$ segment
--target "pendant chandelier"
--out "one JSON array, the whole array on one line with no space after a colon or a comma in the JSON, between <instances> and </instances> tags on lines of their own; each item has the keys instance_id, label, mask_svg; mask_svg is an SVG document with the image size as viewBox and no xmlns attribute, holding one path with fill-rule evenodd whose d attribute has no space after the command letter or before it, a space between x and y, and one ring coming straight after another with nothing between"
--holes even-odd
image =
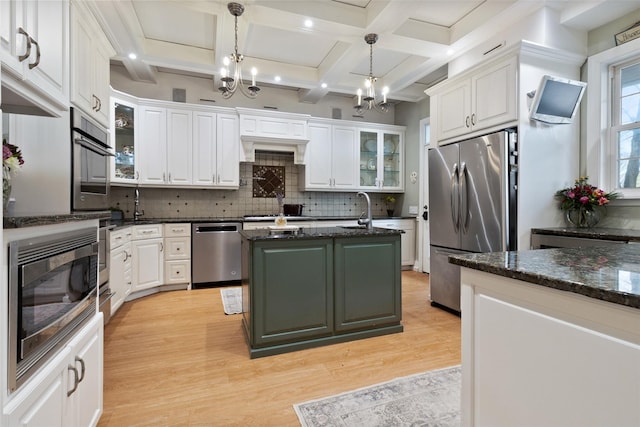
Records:
<instances>
[{"instance_id":1,"label":"pendant chandelier","mask_svg":"<svg viewBox=\"0 0 640 427\"><path fill-rule=\"evenodd\" d=\"M383 87L381 94L383 100L377 99L375 84L377 78L373 77L372 69L373 55L373 45L378 41L378 34L371 33L364 36L364 40L370 46L369 67L369 74L365 81L364 98L362 89L357 89L357 103L354 107L357 114L362 114L366 110L376 110L385 113L389 111L389 104L387 100L388 87Z\"/></svg>"},{"instance_id":2,"label":"pendant chandelier","mask_svg":"<svg viewBox=\"0 0 640 427\"><path fill-rule=\"evenodd\" d=\"M232 2L227 5L228 10L235 18L235 41L234 52L228 56L224 57L223 61L224 67L220 69L222 86L218 88L224 99L231 98L238 89L249 98L256 98L257 94L260 90L256 85L256 77L257 71L254 66L251 70L251 85L246 87L242 77L241 63L243 60L243 55L238 53L238 17L242 15L244 11L244 6L238 3ZM233 62L233 72L231 75L229 67Z\"/></svg>"}]
</instances>

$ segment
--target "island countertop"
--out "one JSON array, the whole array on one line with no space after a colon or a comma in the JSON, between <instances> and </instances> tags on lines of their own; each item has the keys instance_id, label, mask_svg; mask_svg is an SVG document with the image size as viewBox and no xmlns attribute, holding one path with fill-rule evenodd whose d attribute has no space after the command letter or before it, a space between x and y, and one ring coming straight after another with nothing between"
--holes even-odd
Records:
<instances>
[{"instance_id":1,"label":"island countertop","mask_svg":"<svg viewBox=\"0 0 640 427\"><path fill-rule=\"evenodd\" d=\"M249 240L255 241L260 240L280 240L285 239L289 240L346 237L382 236L391 235L398 235L404 232L401 230L379 228L375 227L371 230L359 227L318 227L300 228L296 230L284 228L275 228L273 229L267 229L245 230L240 231L241 235Z\"/></svg>"},{"instance_id":2,"label":"island countertop","mask_svg":"<svg viewBox=\"0 0 640 427\"><path fill-rule=\"evenodd\" d=\"M449 261L454 264L559 290L571 292L604 301L640 309L640 246L631 244L603 247L568 248L470 254L449 256Z\"/></svg>"}]
</instances>

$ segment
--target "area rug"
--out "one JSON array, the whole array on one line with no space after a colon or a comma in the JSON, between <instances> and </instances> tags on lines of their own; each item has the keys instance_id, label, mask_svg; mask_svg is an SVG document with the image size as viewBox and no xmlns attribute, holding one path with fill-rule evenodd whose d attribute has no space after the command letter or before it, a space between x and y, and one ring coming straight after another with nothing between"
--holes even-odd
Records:
<instances>
[{"instance_id":1,"label":"area rug","mask_svg":"<svg viewBox=\"0 0 640 427\"><path fill-rule=\"evenodd\" d=\"M390 381L325 398L310 401L293 405L302 427L335 426L371 427L384 426L426 426L451 427L460 425L461 379L461 370L460 365L399 378Z\"/></svg>"},{"instance_id":2,"label":"area rug","mask_svg":"<svg viewBox=\"0 0 640 427\"><path fill-rule=\"evenodd\" d=\"M225 314L237 314L242 313L242 287L227 287L225 288L221 288L220 291L222 299L223 306Z\"/></svg>"}]
</instances>

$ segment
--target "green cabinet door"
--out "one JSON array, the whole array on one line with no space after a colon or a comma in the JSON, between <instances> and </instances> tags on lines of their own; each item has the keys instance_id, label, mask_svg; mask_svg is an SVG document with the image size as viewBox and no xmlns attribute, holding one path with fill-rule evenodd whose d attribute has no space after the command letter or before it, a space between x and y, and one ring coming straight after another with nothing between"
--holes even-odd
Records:
<instances>
[{"instance_id":1,"label":"green cabinet door","mask_svg":"<svg viewBox=\"0 0 640 427\"><path fill-rule=\"evenodd\" d=\"M401 319L401 266L400 235L393 236L378 236L339 238L335 240L335 328L337 333L375 327L388 324L398 324Z\"/></svg>"},{"instance_id":2,"label":"green cabinet door","mask_svg":"<svg viewBox=\"0 0 640 427\"><path fill-rule=\"evenodd\" d=\"M249 320L251 324L250 338L252 347L257 347L299 341L303 339L333 334L333 239L297 240L288 240L284 239L274 242L257 241L253 243L252 252L251 279L252 297L249 303L251 314Z\"/></svg>"}]
</instances>

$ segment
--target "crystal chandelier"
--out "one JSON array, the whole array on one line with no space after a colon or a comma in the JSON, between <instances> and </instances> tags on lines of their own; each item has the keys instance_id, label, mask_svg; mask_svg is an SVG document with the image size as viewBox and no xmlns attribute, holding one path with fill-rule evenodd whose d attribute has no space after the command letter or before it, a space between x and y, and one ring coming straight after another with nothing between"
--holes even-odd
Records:
<instances>
[{"instance_id":1,"label":"crystal chandelier","mask_svg":"<svg viewBox=\"0 0 640 427\"><path fill-rule=\"evenodd\" d=\"M389 109L389 104L387 100L388 87L384 86L381 93L382 97L382 100L376 100L376 96L375 83L378 79L373 76L372 70L373 46L378 40L378 34L371 33L364 36L364 40L370 47L369 74L365 81L365 89L364 98L362 89L357 89L357 105L353 106L357 114L362 114L365 109L370 110L374 109L378 111L386 113Z\"/></svg>"},{"instance_id":2,"label":"crystal chandelier","mask_svg":"<svg viewBox=\"0 0 640 427\"><path fill-rule=\"evenodd\" d=\"M251 86L245 86L242 77L241 63L243 59L243 55L238 53L238 16L242 15L244 11L244 6L238 3L232 2L227 5L228 10L235 18L235 41L234 52L228 56L224 57L223 61L224 67L220 69L222 85L219 89L224 99L230 98L239 88L242 93L249 98L256 98L258 92L260 88L256 86L256 77L257 71L254 66L251 70ZM229 74L229 66L233 61L233 74Z\"/></svg>"}]
</instances>

